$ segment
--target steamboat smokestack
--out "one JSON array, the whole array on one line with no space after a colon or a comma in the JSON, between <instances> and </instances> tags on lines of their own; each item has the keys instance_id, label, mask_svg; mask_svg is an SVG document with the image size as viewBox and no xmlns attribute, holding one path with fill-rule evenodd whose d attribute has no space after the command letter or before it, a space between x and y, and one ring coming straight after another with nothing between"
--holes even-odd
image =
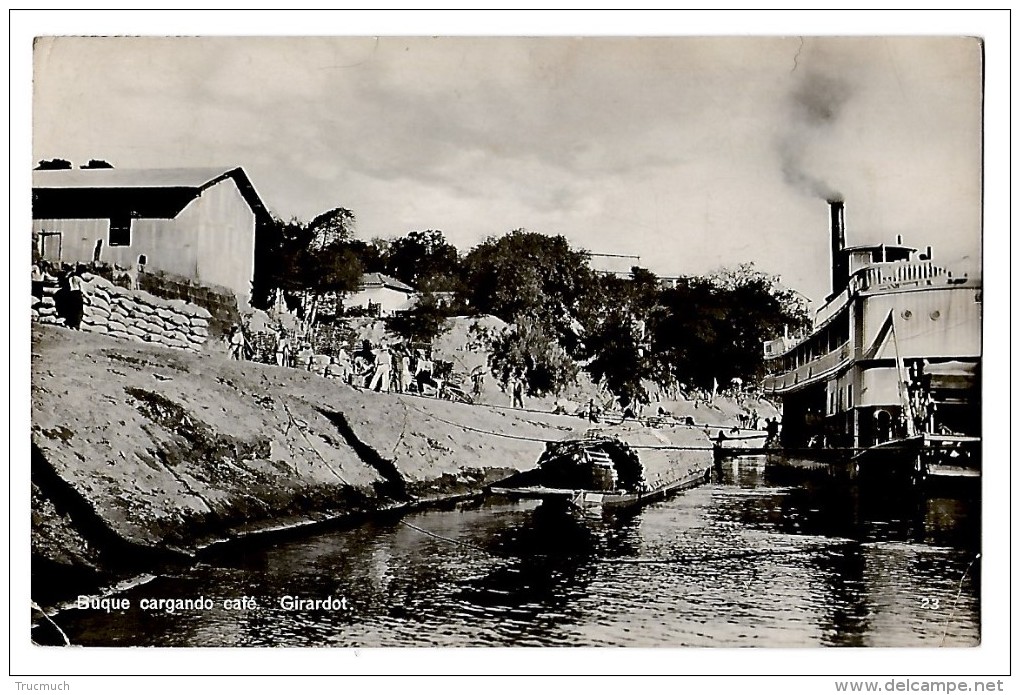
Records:
<instances>
[{"instance_id":1,"label":"steamboat smokestack","mask_svg":"<svg viewBox=\"0 0 1020 695\"><path fill-rule=\"evenodd\" d=\"M844 210L844 201L832 199L827 201L829 206L830 216L832 295L840 292L845 286L849 278L848 260L843 252L846 247Z\"/></svg>"}]
</instances>

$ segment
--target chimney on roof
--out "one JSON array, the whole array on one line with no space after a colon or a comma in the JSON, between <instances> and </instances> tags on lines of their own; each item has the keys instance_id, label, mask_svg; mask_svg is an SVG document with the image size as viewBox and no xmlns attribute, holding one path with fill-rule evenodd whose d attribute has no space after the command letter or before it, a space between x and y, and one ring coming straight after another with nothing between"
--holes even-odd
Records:
<instances>
[{"instance_id":1,"label":"chimney on roof","mask_svg":"<svg viewBox=\"0 0 1020 695\"><path fill-rule=\"evenodd\" d=\"M848 281L849 269L848 260L844 252L846 247L844 205L843 200L828 200L830 216L831 266L832 294L836 294L843 289Z\"/></svg>"}]
</instances>

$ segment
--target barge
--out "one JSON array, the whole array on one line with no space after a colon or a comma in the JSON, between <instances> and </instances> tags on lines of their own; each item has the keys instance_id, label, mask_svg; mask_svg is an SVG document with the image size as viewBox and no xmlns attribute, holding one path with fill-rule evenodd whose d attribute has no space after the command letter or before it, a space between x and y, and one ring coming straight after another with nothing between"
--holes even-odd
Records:
<instances>
[{"instance_id":1,"label":"barge","mask_svg":"<svg viewBox=\"0 0 1020 695\"><path fill-rule=\"evenodd\" d=\"M634 424L589 429L583 437L573 437L547 444L534 469L517 475L490 489L490 493L517 499L536 499L564 503L574 508L613 511L640 507L710 481L713 464L713 447L707 437L697 429L681 428L662 430Z\"/></svg>"}]
</instances>

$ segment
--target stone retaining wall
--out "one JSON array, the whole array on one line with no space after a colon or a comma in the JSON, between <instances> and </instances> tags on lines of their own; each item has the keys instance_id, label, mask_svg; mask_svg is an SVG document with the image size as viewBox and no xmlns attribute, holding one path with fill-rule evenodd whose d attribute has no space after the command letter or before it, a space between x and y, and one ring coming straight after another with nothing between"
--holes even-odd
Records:
<instances>
[{"instance_id":1,"label":"stone retaining wall","mask_svg":"<svg viewBox=\"0 0 1020 695\"><path fill-rule=\"evenodd\" d=\"M87 273L83 275L85 300L81 330L108 335L112 337L154 344L196 352L200 351L208 340L211 314L208 310L179 300L167 300L156 297L144 291L125 289L97 275ZM36 297L32 309L32 320L47 324L66 325L57 308L58 294L56 287L44 287L41 299Z\"/></svg>"}]
</instances>

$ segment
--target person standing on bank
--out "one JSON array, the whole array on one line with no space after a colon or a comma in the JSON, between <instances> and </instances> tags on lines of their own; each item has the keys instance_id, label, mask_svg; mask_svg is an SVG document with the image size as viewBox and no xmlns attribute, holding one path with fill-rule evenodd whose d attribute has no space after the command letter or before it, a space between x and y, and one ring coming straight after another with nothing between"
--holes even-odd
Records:
<instances>
[{"instance_id":1,"label":"person standing on bank","mask_svg":"<svg viewBox=\"0 0 1020 695\"><path fill-rule=\"evenodd\" d=\"M517 408L523 408L524 379L520 372L515 372L511 380L512 407Z\"/></svg>"},{"instance_id":2,"label":"person standing on bank","mask_svg":"<svg viewBox=\"0 0 1020 695\"><path fill-rule=\"evenodd\" d=\"M400 392L406 392L408 389L412 380L411 373L411 359L408 350L405 348L400 352L398 368L398 373L400 384Z\"/></svg>"},{"instance_id":3,"label":"person standing on bank","mask_svg":"<svg viewBox=\"0 0 1020 695\"><path fill-rule=\"evenodd\" d=\"M79 331L84 314L84 307L87 300L84 290L84 284L80 268L76 268L68 273L65 302L65 324L71 328Z\"/></svg>"},{"instance_id":4,"label":"person standing on bank","mask_svg":"<svg viewBox=\"0 0 1020 695\"><path fill-rule=\"evenodd\" d=\"M285 330L281 326L277 331L276 361L278 366L290 367L290 356L291 348Z\"/></svg>"},{"instance_id":5,"label":"person standing on bank","mask_svg":"<svg viewBox=\"0 0 1020 695\"><path fill-rule=\"evenodd\" d=\"M387 392L390 390L390 381L392 357L391 353L386 343L383 343L375 353L375 370L369 388L369 390Z\"/></svg>"},{"instance_id":6,"label":"person standing on bank","mask_svg":"<svg viewBox=\"0 0 1020 695\"><path fill-rule=\"evenodd\" d=\"M231 359L240 361L244 359L245 347L246 341L242 327L239 323L235 327L229 339L230 355Z\"/></svg>"}]
</instances>

